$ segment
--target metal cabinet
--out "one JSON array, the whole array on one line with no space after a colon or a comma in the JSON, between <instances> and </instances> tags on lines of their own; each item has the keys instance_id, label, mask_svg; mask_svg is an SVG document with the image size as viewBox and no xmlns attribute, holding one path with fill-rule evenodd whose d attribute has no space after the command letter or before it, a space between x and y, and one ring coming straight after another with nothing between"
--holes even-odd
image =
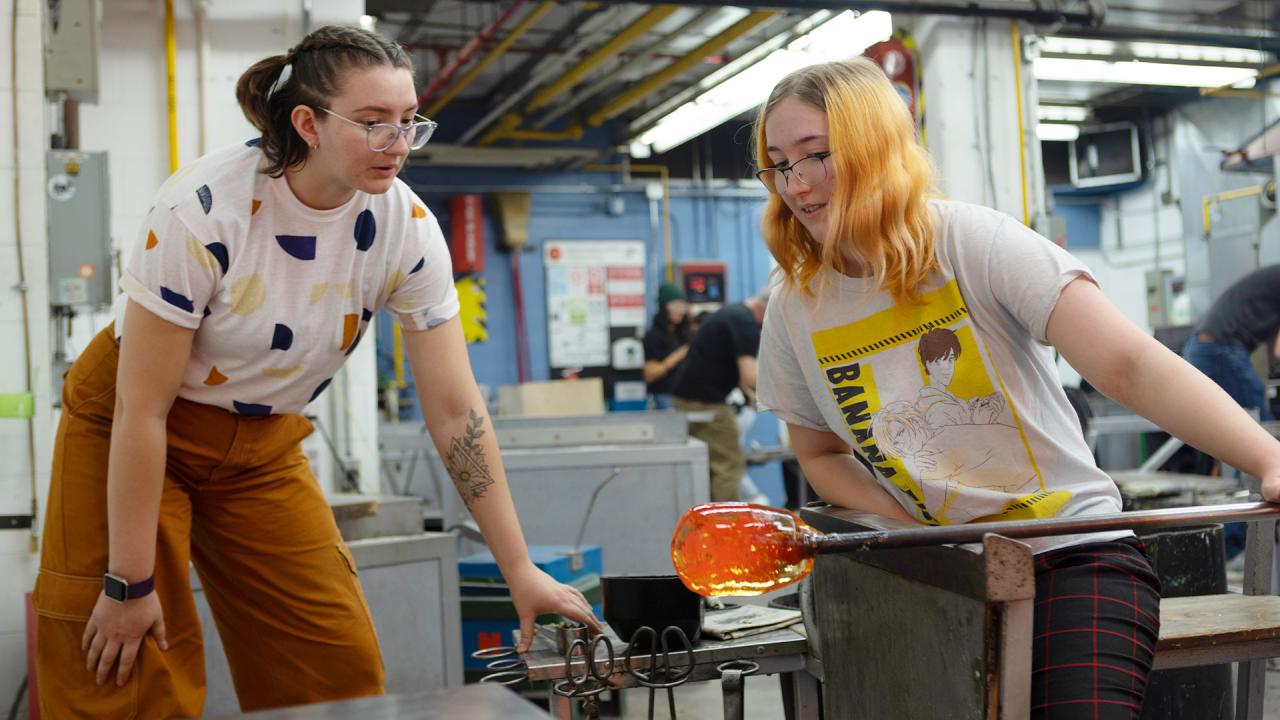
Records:
<instances>
[{"instance_id":1,"label":"metal cabinet","mask_svg":"<svg viewBox=\"0 0 1280 720\"><path fill-rule=\"evenodd\" d=\"M419 535L370 538L347 543L357 564L361 583L378 632L386 673L385 687L388 693L409 693L461 685L463 681L459 599L455 537L442 533L424 533ZM191 574L196 605L204 631L207 695L204 714L216 717L240 712L223 647L195 570Z\"/></svg>"}]
</instances>

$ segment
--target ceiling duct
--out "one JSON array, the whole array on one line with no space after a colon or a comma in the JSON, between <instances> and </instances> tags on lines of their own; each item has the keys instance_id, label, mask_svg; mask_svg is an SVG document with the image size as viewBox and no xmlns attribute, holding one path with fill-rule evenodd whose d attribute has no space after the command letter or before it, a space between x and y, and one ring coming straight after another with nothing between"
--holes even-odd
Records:
<instances>
[{"instance_id":1,"label":"ceiling duct","mask_svg":"<svg viewBox=\"0 0 1280 720\"><path fill-rule=\"evenodd\" d=\"M914 2L910 0L857 2L834 2L830 0L756 0L730 3L736 6L757 10L790 10L810 12L821 10L855 10L859 12L878 10L894 13L948 15L1005 18L1040 24L1062 24L1090 27L1101 25L1105 12L1105 3L1101 0L1075 0L1065 3L1020 2L992 0L981 2L934 0L926 2ZM682 0L681 4L687 6L724 6L720 0ZM626 4L657 4L652 0L625 0ZM602 4L621 4L621 0L603 0Z\"/></svg>"}]
</instances>

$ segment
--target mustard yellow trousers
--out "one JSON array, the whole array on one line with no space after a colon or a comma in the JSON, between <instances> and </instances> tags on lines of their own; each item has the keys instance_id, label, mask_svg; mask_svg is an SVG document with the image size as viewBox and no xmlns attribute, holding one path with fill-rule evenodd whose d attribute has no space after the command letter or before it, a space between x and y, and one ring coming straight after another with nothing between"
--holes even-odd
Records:
<instances>
[{"instance_id":1,"label":"mustard yellow trousers","mask_svg":"<svg viewBox=\"0 0 1280 720\"><path fill-rule=\"evenodd\" d=\"M350 554L299 444L314 428L300 415L245 416L177 398L168 417L167 461L156 547L155 584L164 613L169 650L161 651L150 635L145 637L130 681L122 688L112 680L99 687L81 649L81 637L101 590L108 563L107 472L119 349L111 326L94 339L67 374L62 395L62 414L56 437L40 569L33 597L37 621L37 679L41 714L45 720L196 717L202 714L205 692L202 634L189 581L189 564L197 571L226 652L239 701L244 711L381 694L384 670L375 632Z\"/></svg>"}]
</instances>

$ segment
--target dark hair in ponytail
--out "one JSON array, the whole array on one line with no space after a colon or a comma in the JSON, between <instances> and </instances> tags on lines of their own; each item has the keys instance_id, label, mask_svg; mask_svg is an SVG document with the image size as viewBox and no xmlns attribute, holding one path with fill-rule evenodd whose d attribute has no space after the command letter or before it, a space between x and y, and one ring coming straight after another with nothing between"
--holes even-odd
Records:
<instances>
[{"instance_id":1,"label":"dark hair in ponytail","mask_svg":"<svg viewBox=\"0 0 1280 720\"><path fill-rule=\"evenodd\" d=\"M236 97L245 116L261 133L260 147L270 161L264 172L279 178L286 170L304 164L310 149L292 127L291 114L295 106L327 107L331 98L340 91L345 71L354 68L366 68L384 65L413 71L412 61L401 46L374 33L359 28L329 25L316 29L285 54L266 58L256 63L243 73L236 85ZM291 73L271 92L288 65Z\"/></svg>"}]
</instances>

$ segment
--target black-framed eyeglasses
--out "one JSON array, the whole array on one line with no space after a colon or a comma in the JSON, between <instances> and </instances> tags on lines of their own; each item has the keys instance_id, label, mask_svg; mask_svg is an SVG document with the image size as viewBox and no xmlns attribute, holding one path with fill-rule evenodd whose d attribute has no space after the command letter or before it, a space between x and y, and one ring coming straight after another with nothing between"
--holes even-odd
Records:
<instances>
[{"instance_id":1,"label":"black-framed eyeglasses","mask_svg":"<svg viewBox=\"0 0 1280 720\"><path fill-rule=\"evenodd\" d=\"M831 154L830 150L810 154L798 159L789 165L761 169L755 173L756 178L762 182L771 192L784 192L788 187L788 173L792 174L800 183L811 187L820 183L826 179L827 175L825 161Z\"/></svg>"},{"instance_id":2,"label":"black-framed eyeglasses","mask_svg":"<svg viewBox=\"0 0 1280 720\"><path fill-rule=\"evenodd\" d=\"M415 150L425 146L438 126L437 122L416 114L414 117L421 120L405 126L384 123L362 123L350 119L324 107L317 107L322 111L365 130L367 147L374 152L382 152L393 146L402 135L406 138L409 148Z\"/></svg>"}]
</instances>

